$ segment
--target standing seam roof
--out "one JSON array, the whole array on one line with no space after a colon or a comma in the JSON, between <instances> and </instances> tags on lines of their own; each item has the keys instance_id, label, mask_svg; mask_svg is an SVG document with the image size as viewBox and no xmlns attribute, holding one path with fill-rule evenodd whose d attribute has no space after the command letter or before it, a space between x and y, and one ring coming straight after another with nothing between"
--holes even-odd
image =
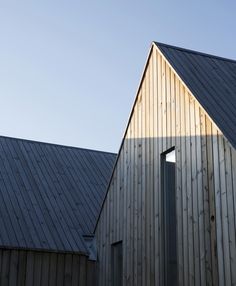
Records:
<instances>
[{"instance_id":1,"label":"standing seam roof","mask_svg":"<svg viewBox=\"0 0 236 286\"><path fill-rule=\"evenodd\" d=\"M78 148L5 137L0 135L0 247L46 250L54 251L87 253L87 248L82 235L88 235L93 233L97 217L105 195L107 185L116 156L115 154Z\"/></svg>"},{"instance_id":2,"label":"standing seam roof","mask_svg":"<svg viewBox=\"0 0 236 286\"><path fill-rule=\"evenodd\" d=\"M230 142L235 149L236 147L236 67L236 61L202 53L155 42L156 45L161 51L180 77L209 115Z\"/></svg>"}]
</instances>

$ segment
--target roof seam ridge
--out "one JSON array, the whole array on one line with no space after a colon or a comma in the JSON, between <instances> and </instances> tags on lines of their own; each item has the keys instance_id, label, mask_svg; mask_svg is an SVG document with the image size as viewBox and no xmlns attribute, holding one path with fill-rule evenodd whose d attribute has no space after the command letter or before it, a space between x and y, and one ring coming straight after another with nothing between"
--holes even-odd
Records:
<instances>
[{"instance_id":1,"label":"roof seam ridge","mask_svg":"<svg viewBox=\"0 0 236 286\"><path fill-rule=\"evenodd\" d=\"M209 58L213 58L224 61L229 62L231 62L236 63L236 60L227 58L206 53L193 50L184 48L171 45L170 45L163 43L157 42L153 42L159 47L164 46L164 47L173 49L185 52L187 53L196 54L200 56L208 57Z\"/></svg>"},{"instance_id":2,"label":"roof seam ridge","mask_svg":"<svg viewBox=\"0 0 236 286\"><path fill-rule=\"evenodd\" d=\"M113 155L117 155L117 153L115 153L107 151L103 151L97 150L86 148L73 146L63 145L55 143L45 142L33 140L30 139L18 138L8 136L0 135L0 138L4 138L12 140L21 141L23 141L35 144L40 144L51 145L61 147L67 148L71 148L79 150L101 153L111 154Z\"/></svg>"}]
</instances>

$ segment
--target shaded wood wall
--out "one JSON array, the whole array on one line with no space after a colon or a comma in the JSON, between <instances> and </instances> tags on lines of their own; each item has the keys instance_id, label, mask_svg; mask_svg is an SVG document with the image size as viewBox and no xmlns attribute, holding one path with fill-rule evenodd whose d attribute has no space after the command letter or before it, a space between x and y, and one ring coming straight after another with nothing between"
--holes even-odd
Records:
<instances>
[{"instance_id":1,"label":"shaded wood wall","mask_svg":"<svg viewBox=\"0 0 236 286\"><path fill-rule=\"evenodd\" d=\"M162 207L160 157L161 153L174 146L176 151L176 189L177 223L178 267L179 285L236 285L236 237L235 233L236 211L236 152L207 115L166 61L157 48L153 47L150 53L147 65L119 154L118 159L98 223L96 230L99 257L98 270L99 275L98 280L100 286L111 285L111 244L123 240L123 285L136 285L140 286L159 285L163 286Z\"/></svg>"},{"instance_id":2,"label":"shaded wood wall","mask_svg":"<svg viewBox=\"0 0 236 286\"><path fill-rule=\"evenodd\" d=\"M95 263L88 260L86 256L75 254L63 254L31 251L0 249L0 285L3 286L73 286L91 286L95 285Z\"/></svg>"}]
</instances>

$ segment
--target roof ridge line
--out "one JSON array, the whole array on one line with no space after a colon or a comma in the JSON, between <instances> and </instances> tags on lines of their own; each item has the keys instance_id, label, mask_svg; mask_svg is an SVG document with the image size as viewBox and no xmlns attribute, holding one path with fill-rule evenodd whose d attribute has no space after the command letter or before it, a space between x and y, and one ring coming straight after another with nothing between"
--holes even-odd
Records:
<instances>
[{"instance_id":1,"label":"roof ridge line","mask_svg":"<svg viewBox=\"0 0 236 286\"><path fill-rule=\"evenodd\" d=\"M195 54L202 56L213 58L220 60L236 63L236 60L223 57L214 55L207 53L201 52L194 50L184 48L176 46L163 43L154 41L153 43L157 46L161 48L161 46L168 47L166 48L171 48L177 50L183 51L188 53Z\"/></svg>"},{"instance_id":2,"label":"roof ridge line","mask_svg":"<svg viewBox=\"0 0 236 286\"><path fill-rule=\"evenodd\" d=\"M13 140L22 141L28 142L36 144L42 144L54 146L61 147L77 149L87 151L95 152L100 153L104 153L108 154L117 155L117 153L116 153L105 151L96 150L87 148L72 146L68 145L56 144L58 143L44 142L30 139L18 138L9 136L1 135L0 134L0 138L4 138Z\"/></svg>"}]
</instances>

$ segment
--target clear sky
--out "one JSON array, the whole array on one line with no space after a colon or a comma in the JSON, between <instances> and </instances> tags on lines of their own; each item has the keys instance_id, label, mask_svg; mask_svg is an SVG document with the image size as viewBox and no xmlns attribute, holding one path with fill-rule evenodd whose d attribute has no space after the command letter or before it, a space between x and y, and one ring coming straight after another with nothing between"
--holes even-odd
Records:
<instances>
[{"instance_id":1,"label":"clear sky","mask_svg":"<svg viewBox=\"0 0 236 286\"><path fill-rule=\"evenodd\" d=\"M156 0L145 1L119 0L115 1L109 0L94 1L86 0L58 0L22 1L0 0L0 135L23 138L101 150L117 152L121 141L151 43L153 40L236 59L236 0L203 0L194 1Z\"/></svg>"}]
</instances>

